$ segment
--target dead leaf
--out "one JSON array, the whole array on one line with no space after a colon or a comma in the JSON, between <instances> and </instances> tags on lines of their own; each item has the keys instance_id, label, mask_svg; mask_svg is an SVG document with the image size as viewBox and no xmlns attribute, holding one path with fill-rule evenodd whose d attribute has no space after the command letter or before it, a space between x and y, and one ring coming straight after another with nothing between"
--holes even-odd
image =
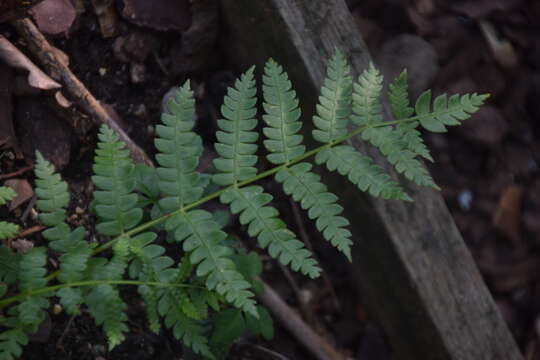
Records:
<instances>
[{"instance_id":1,"label":"dead leaf","mask_svg":"<svg viewBox=\"0 0 540 360\"><path fill-rule=\"evenodd\" d=\"M190 0L156 0L152 1L144 0L123 0L124 6L121 14L127 20L137 25L151 28L156 30L165 31L170 30L185 31L191 26L192 18Z\"/></svg>"},{"instance_id":2,"label":"dead leaf","mask_svg":"<svg viewBox=\"0 0 540 360\"><path fill-rule=\"evenodd\" d=\"M28 81L31 86L44 90L58 89L62 86L52 79L42 71L35 65L7 39L4 36L0 35L0 59L10 66L28 71Z\"/></svg>"},{"instance_id":3,"label":"dead leaf","mask_svg":"<svg viewBox=\"0 0 540 360\"><path fill-rule=\"evenodd\" d=\"M73 23L76 17L76 11L70 0L45 0L32 8L30 11L38 27L43 33L53 35L59 34L67 32Z\"/></svg>"},{"instance_id":4,"label":"dead leaf","mask_svg":"<svg viewBox=\"0 0 540 360\"><path fill-rule=\"evenodd\" d=\"M18 195L10 202L9 206L9 210L12 211L27 201L31 199L34 194L32 187L26 179L19 178L16 178L5 181L4 185L9 187L13 189Z\"/></svg>"},{"instance_id":5,"label":"dead leaf","mask_svg":"<svg viewBox=\"0 0 540 360\"><path fill-rule=\"evenodd\" d=\"M521 244L520 221L521 217L521 209L523 193L523 189L520 187L512 184L503 191L499 199L499 203L493 217L493 223L494 227L511 240L518 246Z\"/></svg>"},{"instance_id":6,"label":"dead leaf","mask_svg":"<svg viewBox=\"0 0 540 360\"><path fill-rule=\"evenodd\" d=\"M506 68L512 68L516 66L519 62L517 54L511 42L506 39L502 38L493 25L487 21L480 21L480 27L485 38L489 46L496 61L502 66Z\"/></svg>"}]
</instances>

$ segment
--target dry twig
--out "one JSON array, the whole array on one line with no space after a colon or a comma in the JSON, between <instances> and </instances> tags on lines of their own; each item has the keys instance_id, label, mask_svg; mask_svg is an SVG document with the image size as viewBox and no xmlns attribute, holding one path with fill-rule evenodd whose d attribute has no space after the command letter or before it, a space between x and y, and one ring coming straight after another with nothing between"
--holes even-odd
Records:
<instances>
[{"instance_id":1,"label":"dry twig","mask_svg":"<svg viewBox=\"0 0 540 360\"><path fill-rule=\"evenodd\" d=\"M313 331L292 308L288 306L285 302L270 286L259 279L263 285L264 289L262 293L258 295L261 302L268 307L278 321L292 334L297 338L299 342L303 345L319 360L343 360L346 358L323 338Z\"/></svg>"},{"instance_id":2,"label":"dry twig","mask_svg":"<svg viewBox=\"0 0 540 360\"><path fill-rule=\"evenodd\" d=\"M114 130L127 145L134 160L152 166L154 165L148 155L135 143L131 139L117 123L77 77L72 73L67 64L58 58L57 53L44 36L29 19L14 20L12 23L19 33L25 40L30 51L37 57L49 74L54 73L58 74L59 80L75 102L90 115L97 124L105 124Z\"/></svg>"}]
</instances>

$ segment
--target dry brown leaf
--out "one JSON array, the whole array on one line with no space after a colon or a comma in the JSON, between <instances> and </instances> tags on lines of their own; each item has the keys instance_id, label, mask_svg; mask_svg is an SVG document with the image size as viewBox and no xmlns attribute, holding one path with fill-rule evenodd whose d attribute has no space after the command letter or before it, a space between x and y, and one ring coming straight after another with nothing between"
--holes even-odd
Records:
<instances>
[{"instance_id":1,"label":"dry brown leaf","mask_svg":"<svg viewBox=\"0 0 540 360\"><path fill-rule=\"evenodd\" d=\"M76 17L76 11L70 0L45 0L32 8L30 11L38 27L43 33L53 35L59 34L67 32L73 23Z\"/></svg>"},{"instance_id":2,"label":"dry brown leaf","mask_svg":"<svg viewBox=\"0 0 540 360\"><path fill-rule=\"evenodd\" d=\"M9 179L9 180L5 181L4 185L9 187L13 189L17 194L15 198L10 201L9 206L9 210L11 211L17 208L21 205L27 201L31 199L34 194L32 187L26 179L19 178Z\"/></svg>"},{"instance_id":3,"label":"dry brown leaf","mask_svg":"<svg viewBox=\"0 0 540 360\"><path fill-rule=\"evenodd\" d=\"M520 225L523 190L521 187L512 184L503 191L499 199L499 203L493 217L493 226L517 245L521 243Z\"/></svg>"},{"instance_id":4,"label":"dry brown leaf","mask_svg":"<svg viewBox=\"0 0 540 360\"><path fill-rule=\"evenodd\" d=\"M28 70L28 81L31 86L37 88L44 90L58 89L62 86L52 79L42 71L27 57L12 44L8 39L1 35L0 36L0 57L6 64L19 69Z\"/></svg>"}]
</instances>

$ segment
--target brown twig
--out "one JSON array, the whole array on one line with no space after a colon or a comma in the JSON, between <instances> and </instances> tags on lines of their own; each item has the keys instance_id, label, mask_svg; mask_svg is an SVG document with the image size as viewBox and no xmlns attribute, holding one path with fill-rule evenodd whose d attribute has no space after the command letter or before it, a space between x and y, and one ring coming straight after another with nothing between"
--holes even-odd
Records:
<instances>
[{"instance_id":1,"label":"brown twig","mask_svg":"<svg viewBox=\"0 0 540 360\"><path fill-rule=\"evenodd\" d=\"M28 171L33 169L33 165L28 165L30 166L27 166L14 172L9 173L0 175L0 180L8 179L14 177L16 177Z\"/></svg>"},{"instance_id":2,"label":"brown twig","mask_svg":"<svg viewBox=\"0 0 540 360\"><path fill-rule=\"evenodd\" d=\"M74 75L66 64L58 58L57 53L44 36L30 20L27 18L12 21L13 26L17 29L18 33L25 39L28 48L41 63L49 74L53 73L58 74L59 80L75 102L92 117L93 121L99 124L105 124L117 132L120 138L128 147L134 160L152 166L154 165L148 155L136 144L131 139L90 92L78 78Z\"/></svg>"},{"instance_id":3,"label":"brown twig","mask_svg":"<svg viewBox=\"0 0 540 360\"><path fill-rule=\"evenodd\" d=\"M259 279L263 285L264 289L262 293L258 295L261 302L273 313L275 317L282 325L285 328L297 338L299 342L319 360L345 360L345 357L323 338L313 331L301 318L296 311L289 307L286 303L270 286Z\"/></svg>"},{"instance_id":4,"label":"brown twig","mask_svg":"<svg viewBox=\"0 0 540 360\"><path fill-rule=\"evenodd\" d=\"M36 225L29 228L22 230L17 236L17 238L22 238L43 230L47 228L47 227L40 225Z\"/></svg>"}]
</instances>

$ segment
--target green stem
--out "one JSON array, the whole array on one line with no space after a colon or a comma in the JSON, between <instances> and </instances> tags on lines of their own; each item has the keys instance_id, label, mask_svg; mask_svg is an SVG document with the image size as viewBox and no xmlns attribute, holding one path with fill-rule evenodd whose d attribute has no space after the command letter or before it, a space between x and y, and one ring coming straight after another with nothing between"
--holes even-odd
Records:
<instances>
[{"instance_id":1,"label":"green stem","mask_svg":"<svg viewBox=\"0 0 540 360\"><path fill-rule=\"evenodd\" d=\"M93 286L105 284L118 285L140 285L157 286L172 287L195 288L203 288L199 286L183 284L167 283L147 281L125 280L90 280L88 281L83 281L59 284L55 285L28 291L19 294L2 300L0 302L0 310L12 303L20 300L28 296L40 295L52 292L64 288L72 287Z\"/></svg>"}]
</instances>

